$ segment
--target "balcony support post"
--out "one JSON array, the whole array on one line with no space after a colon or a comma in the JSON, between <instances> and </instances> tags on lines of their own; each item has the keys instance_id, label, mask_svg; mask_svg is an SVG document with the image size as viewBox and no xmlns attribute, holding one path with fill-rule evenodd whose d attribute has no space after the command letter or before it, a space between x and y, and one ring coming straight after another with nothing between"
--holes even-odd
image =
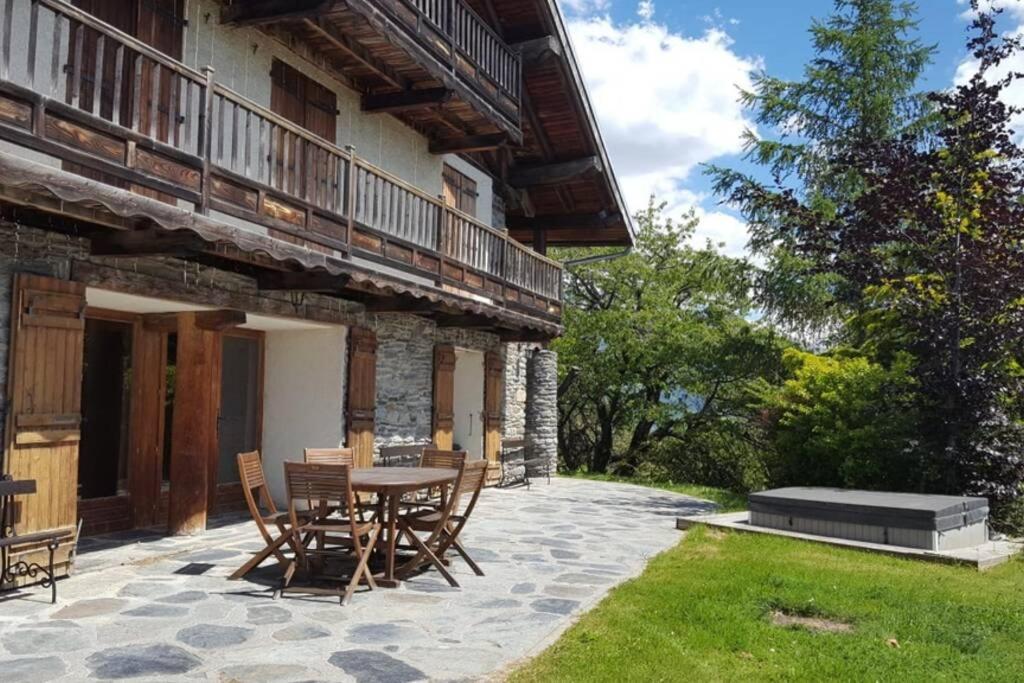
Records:
<instances>
[{"instance_id":1,"label":"balcony support post","mask_svg":"<svg viewBox=\"0 0 1024 683\"><path fill-rule=\"evenodd\" d=\"M205 84L200 90L199 113L199 155L202 159L201 194L199 212L204 215L208 215L211 189L212 141L214 102L214 77L215 69L211 66L206 66L203 70L205 78Z\"/></svg>"}]
</instances>

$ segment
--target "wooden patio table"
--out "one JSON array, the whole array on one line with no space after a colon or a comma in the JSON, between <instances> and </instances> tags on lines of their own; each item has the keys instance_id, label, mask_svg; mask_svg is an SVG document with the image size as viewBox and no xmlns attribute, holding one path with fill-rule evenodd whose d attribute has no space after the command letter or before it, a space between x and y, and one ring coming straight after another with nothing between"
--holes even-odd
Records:
<instances>
[{"instance_id":1,"label":"wooden patio table","mask_svg":"<svg viewBox=\"0 0 1024 683\"><path fill-rule=\"evenodd\" d=\"M383 575L376 579L379 586L394 587L400 584L395 575L396 545L396 525L399 512L399 505L403 494L453 483L458 478L458 469L419 467L375 467L353 470L351 476L352 489L357 492L377 494L379 511L385 534L383 541L385 546L385 569Z\"/></svg>"}]
</instances>

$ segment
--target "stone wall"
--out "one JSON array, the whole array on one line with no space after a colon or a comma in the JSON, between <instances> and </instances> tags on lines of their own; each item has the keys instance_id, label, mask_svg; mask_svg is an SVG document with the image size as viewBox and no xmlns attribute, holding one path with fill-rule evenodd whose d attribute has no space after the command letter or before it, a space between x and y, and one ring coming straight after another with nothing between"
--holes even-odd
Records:
<instances>
[{"instance_id":1,"label":"stone wall","mask_svg":"<svg viewBox=\"0 0 1024 683\"><path fill-rule=\"evenodd\" d=\"M533 350L533 345L520 343L511 343L506 345L505 365L503 431L503 439L525 439L527 391L527 365L529 357Z\"/></svg>"},{"instance_id":2,"label":"stone wall","mask_svg":"<svg viewBox=\"0 0 1024 683\"><path fill-rule=\"evenodd\" d=\"M377 402L375 432L375 448L403 445L431 443L433 436L432 414L433 410L433 368L434 348L436 344L451 344L455 346L483 351L501 348L499 338L495 335L469 329L455 328L438 328L434 322L417 316L407 314L367 315L365 325L377 333Z\"/></svg>"},{"instance_id":3,"label":"stone wall","mask_svg":"<svg viewBox=\"0 0 1024 683\"><path fill-rule=\"evenodd\" d=\"M526 455L529 460L543 460L547 465L547 471L553 473L557 468L558 455L557 450L557 389L558 385L557 368L557 354L553 351L545 349L537 349L530 354L527 366L526 448Z\"/></svg>"}]
</instances>

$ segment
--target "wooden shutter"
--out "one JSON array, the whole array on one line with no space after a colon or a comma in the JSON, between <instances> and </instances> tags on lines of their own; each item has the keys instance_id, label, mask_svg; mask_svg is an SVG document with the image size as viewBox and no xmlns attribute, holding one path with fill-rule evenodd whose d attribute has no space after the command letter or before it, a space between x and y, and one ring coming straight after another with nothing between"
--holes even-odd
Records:
<instances>
[{"instance_id":1,"label":"wooden shutter","mask_svg":"<svg viewBox=\"0 0 1024 683\"><path fill-rule=\"evenodd\" d=\"M14 284L8 387L9 406L5 437L4 472L17 480L31 479L36 481L36 492L19 498L20 511L14 521L19 533L74 527L77 522L77 485L81 414L81 394L85 312L85 286L79 283L26 274L17 274ZM66 546L57 559L62 563L68 555Z\"/></svg>"},{"instance_id":2,"label":"wooden shutter","mask_svg":"<svg viewBox=\"0 0 1024 683\"><path fill-rule=\"evenodd\" d=\"M499 460L501 436L503 397L504 361L500 353L496 351L489 351L485 357L484 416L484 456L488 463L488 483L496 483L501 473Z\"/></svg>"},{"instance_id":3,"label":"wooden shutter","mask_svg":"<svg viewBox=\"0 0 1024 683\"><path fill-rule=\"evenodd\" d=\"M271 111L333 144L336 140L337 98L335 93L282 61L274 59L271 70ZM305 195L306 183L325 182L326 169L320 167L324 162L323 155L318 152L319 148L296 138L292 135L285 135L279 128L278 132L276 162L280 189ZM312 171L313 177L306 178ZM285 159L289 160L285 169Z\"/></svg>"},{"instance_id":4,"label":"wooden shutter","mask_svg":"<svg viewBox=\"0 0 1024 683\"><path fill-rule=\"evenodd\" d=\"M435 347L434 362L433 428L433 441L437 448L445 450L451 449L453 445L454 407L454 372L456 359L454 347L450 345L439 345Z\"/></svg>"},{"instance_id":5,"label":"wooden shutter","mask_svg":"<svg viewBox=\"0 0 1024 683\"><path fill-rule=\"evenodd\" d=\"M352 327L349 332L348 385L346 418L347 426L347 444L354 452L356 467L372 467L373 461L376 393L376 337L373 331L364 328Z\"/></svg>"},{"instance_id":6,"label":"wooden shutter","mask_svg":"<svg viewBox=\"0 0 1024 683\"><path fill-rule=\"evenodd\" d=\"M443 169L443 196L447 204L471 216L476 216L477 206L477 183L471 178L446 164Z\"/></svg>"}]
</instances>

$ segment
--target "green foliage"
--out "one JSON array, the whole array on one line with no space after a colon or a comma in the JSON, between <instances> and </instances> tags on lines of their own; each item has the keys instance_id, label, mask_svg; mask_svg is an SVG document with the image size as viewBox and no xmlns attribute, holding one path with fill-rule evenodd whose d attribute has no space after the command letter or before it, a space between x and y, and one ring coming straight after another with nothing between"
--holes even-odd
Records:
<instances>
[{"instance_id":1,"label":"green foliage","mask_svg":"<svg viewBox=\"0 0 1024 683\"><path fill-rule=\"evenodd\" d=\"M570 267L566 290L565 335L555 343L563 373L574 372L574 383L561 395L559 435L562 456L568 469L584 468L601 473L612 467L629 474L645 460L658 442L671 438L686 444L694 443L697 435L743 415L746 383L774 370L778 356L776 340L770 333L747 322L751 270L744 261L727 257L710 246L695 248L687 245L697 221L690 215L681 225L662 217L660 208L652 204L638 218L638 241L630 254L619 258ZM560 256L570 259L577 254L562 252Z\"/></svg>"},{"instance_id":2,"label":"green foliage","mask_svg":"<svg viewBox=\"0 0 1024 683\"><path fill-rule=\"evenodd\" d=\"M766 260L765 272L758 279L757 297L767 319L800 338L827 337L841 330L840 321L857 308L861 292L844 281L828 261L793 249L799 225L808 219L827 220L839 212L863 190L863 181L853 168L836 165L835 157L869 142L896 138L909 132L927 130L932 121L931 107L915 86L935 50L914 37L917 27L915 4L890 0L835 0L832 16L813 22L810 31L815 57L806 65L802 80L788 81L761 72L755 79L752 90L741 93L742 102L751 110L760 130L745 133L746 158L770 171L774 183L763 183L739 171L718 167L709 168L717 194L740 208L752 231L751 248ZM788 205L799 200L804 221L795 221Z\"/></svg>"},{"instance_id":3,"label":"green foliage","mask_svg":"<svg viewBox=\"0 0 1024 683\"><path fill-rule=\"evenodd\" d=\"M820 356L788 348L783 356L789 376L780 386L761 383L756 392L768 437L774 447L773 480L791 485L809 485L896 490L915 490L920 483L914 480L919 456L916 447L916 382L911 373L912 357L901 353L889 369L860 356Z\"/></svg>"}]
</instances>

